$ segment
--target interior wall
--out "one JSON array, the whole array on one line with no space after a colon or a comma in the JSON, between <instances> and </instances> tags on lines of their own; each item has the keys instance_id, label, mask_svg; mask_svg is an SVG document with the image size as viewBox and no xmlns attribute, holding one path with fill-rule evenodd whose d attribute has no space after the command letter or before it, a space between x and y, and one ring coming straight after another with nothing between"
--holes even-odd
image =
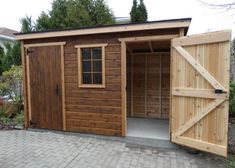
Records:
<instances>
[{"instance_id":1,"label":"interior wall","mask_svg":"<svg viewBox=\"0 0 235 168\"><path fill-rule=\"evenodd\" d=\"M152 118L167 119L169 118L170 100L170 53L169 52L165 53L156 53L150 54L152 53L140 54L127 54L127 117L137 117Z\"/></svg>"}]
</instances>

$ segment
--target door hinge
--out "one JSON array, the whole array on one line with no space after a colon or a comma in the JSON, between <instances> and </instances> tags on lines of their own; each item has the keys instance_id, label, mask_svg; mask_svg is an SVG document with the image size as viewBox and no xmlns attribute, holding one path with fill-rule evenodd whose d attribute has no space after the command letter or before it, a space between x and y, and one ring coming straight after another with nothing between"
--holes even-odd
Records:
<instances>
[{"instance_id":1,"label":"door hinge","mask_svg":"<svg viewBox=\"0 0 235 168\"><path fill-rule=\"evenodd\" d=\"M31 119L29 123L31 126L36 125L36 123L34 121L33 123Z\"/></svg>"},{"instance_id":2,"label":"door hinge","mask_svg":"<svg viewBox=\"0 0 235 168\"><path fill-rule=\"evenodd\" d=\"M28 56L31 52L32 53L35 51L33 49L27 48L26 53Z\"/></svg>"}]
</instances>

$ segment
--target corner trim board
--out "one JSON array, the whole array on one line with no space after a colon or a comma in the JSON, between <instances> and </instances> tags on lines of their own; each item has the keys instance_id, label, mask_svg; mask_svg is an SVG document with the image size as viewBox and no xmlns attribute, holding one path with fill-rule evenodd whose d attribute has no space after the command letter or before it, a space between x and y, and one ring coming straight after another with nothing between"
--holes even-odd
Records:
<instances>
[{"instance_id":1,"label":"corner trim board","mask_svg":"<svg viewBox=\"0 0 235 168\"><path fill-rule=\"evenodd\" d=\"M126 118L126 44L123 40L121 43L121 103L122 109L121 107L122 121L122 136L126 136L127 121L126 120L127 116Z\"/></svg>"},{"instance_id":2,"label":"corner trim board","mask_svg":"<svg viewBox=\"0 0 235 168\"><path fill-rule=\"evenodd\" d=\"M23 91L24 99L23 97L24 105L24 127L27 128L29 127L29 117L28 104L27 89L27 67L24 65L26 65L25 52L24 43L25 42L21 41L21 58L23 70Z\"/></svg>"},{"instance_id":3,"label":"corner trim board","mask_svg":"<svg viewBox=\"0 0 235 168\"><path fill-rule=\"evenodd\" d=\"M62 91L62 106L63 122L63 130L66 131L66 117L65 102L65 81L64 66L64 47L65 46L61 45L61 75Z\"/></svg>"}]
</instances>

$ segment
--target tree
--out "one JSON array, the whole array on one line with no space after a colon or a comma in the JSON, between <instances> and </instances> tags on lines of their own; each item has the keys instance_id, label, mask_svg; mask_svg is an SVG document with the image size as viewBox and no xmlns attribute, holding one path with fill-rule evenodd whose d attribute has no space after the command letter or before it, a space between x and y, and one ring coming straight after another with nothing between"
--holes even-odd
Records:
<instances>
[{"instance_id":1,"label":"tree","mask_svg":"<svg viewBox=\"0 0 235 168\"><path fill-rule=\"evenodd\" d=\"M21 25L21 32L26 33L26 32L30 32L34 30L34 26L33 25L31 16L27 16L24 18L20 19Z\"/></svg>"},{"instance_id":2,"label":"tree","mask_svg":"<svg viewBox=\"0 0 235 168\"><path fill-rule=\"evenodd\" d=\"M231 50L230 57L230 68L231 66L230 71L231 71L230 74L230 79L233 80L235 79L235 39L233 39L231 43L231 47L230 52Z\"/></svg>"},{"instance_id":3,"label":"tree","mask_svg":"<svg viewBox=\"0 0 235 168\"><path fill-rule=\"evenodd\" d=\"M4 55L4 50L2 46L0 46L0 76L4 70L3 65L4 65L3 61Z\"/></svg>"},{"instance_id":4,"label":"tree","mask_svg":"<svg viewBox=\"0 0 235 168\"><path fill-rule=\"evenodd\" d=\"M59 29L78 28L90 26L113 24L115 23L114 17L112 12L109 8L105 3L104 0L54 0L52 4L52 9L47 13L43 11L31 28L32 22L30 17L23 18L21 21L22 25L22 32L31 31L37 31L54 30Z\"/></svg>"},{"instance_id":5,"label":"tree","mask_svg":"<svg viewBox=\"0 0 235 168\"><path fill-rule=\"evenodd\" d=\"M49 15L44 12L43 11L39 17L36 22L38 23L36 24L34 29L37 31L42 31L50 29L51 25L51 24L50 20Z\"/></svg>"},{"instance_id":6,"label":"tree","mask_svg":"<svg viewBox=\"0 0 235 168\"><path fill-rule=\"evenodd\" d=\"M148 15L146 7L143 1L144 0L140 0L140 2L138 5L137 0L133 0L133 3L132 8L130 13L131 21L132 23L143 22L147 21L148 19Z\"/></svg>"},{"instance_id":7,"label":"tree","mask_svg":"<svg viewBox=\"0 0 235 168\"><path fill-rule=\"evenodd\" d=\"M113 14L112 12L105 3L104 0L96 0L95 2L94 0L94 5L91 7L93 8L92 11L93 11L91 16L93 23L93 25L102 25L113 24L115 23Z\"/></svg>"},{"instance_id":8,"label":"tree","mask_svg":"<svg viewBox=\"0 0 235 168\"><path fill-rule=\"evenodd\" d=\"M21 65L21 59L20 54L21 56L20 49L20 43L18 42L16 42L13 44L8 43L4 44L4 46L6 49L5 53L2 60L3 62L3 70L6 71L10 69L12 65Z\"/></svg>"},{"instance_id":9,"label":"tree","mask_svg":"<svg viewBox=\"0 0 235 168\"><path fill-rule=\"evenodd\" d=\"M71 2L64 0L54 0L52 4L52 9L53 10L49 11L49 19L51 23L50 29L58 29L65 28L66 26L66 22L67 14L68 8L67 10L68 4ZM39 24L40 24L40 22L36 23ZM41 19L40 17L39 20Z\"/></svg>"},{"instance_id":10,"label":"tree","mask_svg":"<svg viewBox=\"0 0 235 168\"><path fill-rule=\"evenodd\" d=\"M144 22L148 20L148 15L146 7L143 1L144 0L140 0L140 4L138 6L139 16L139 20L140 22Z\"/></svg>"},{"instance_id":11,"label":"tree","mask_svg":"<svg viewBox=\"0 0 235 168\"><path fill-rule=\"evenodd\" d=\"M131 22L133 23L138 22L138 11L137 6L138 8L137 0L133 0L133 3L132 8L130 14Z\"/></svg>"}]
</instances>

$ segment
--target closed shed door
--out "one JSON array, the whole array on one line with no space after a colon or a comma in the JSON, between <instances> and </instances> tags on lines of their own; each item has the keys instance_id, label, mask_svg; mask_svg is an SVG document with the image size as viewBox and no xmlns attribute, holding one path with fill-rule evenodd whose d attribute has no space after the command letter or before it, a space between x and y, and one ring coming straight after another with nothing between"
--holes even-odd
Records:
<instances>
[{"instance_id":1,"label":"closed shed door","mask_svg":"<svg viewBox=\"0 0 235 168\"><path fill-rule=\"evenodd\" d=\"M172 56L171 69L172 74L171 79L172 83L171 132L172 132L171 137L172 142L197 149L225 156L227 155L228 111L229 72L230 56L230 32L224 31L222 32L217 32L200 35L179 38L172 40Z\"/></svg>"},{"instance_id":2,"label":"closed shed door","mask_svg":"<svg viewBox=\"0 0 235 168\"><path fill-rule=\"evenodd\" d=\"M63 125L62 122L62 106L61 76L61 53L60 46L47 46L45 47L33 47L27 49L27 56L29 67L30 96L31 122L30 120L31 127L39 128L43 128L57 130L62 130Z\"/></svg>"}]
</instances>

